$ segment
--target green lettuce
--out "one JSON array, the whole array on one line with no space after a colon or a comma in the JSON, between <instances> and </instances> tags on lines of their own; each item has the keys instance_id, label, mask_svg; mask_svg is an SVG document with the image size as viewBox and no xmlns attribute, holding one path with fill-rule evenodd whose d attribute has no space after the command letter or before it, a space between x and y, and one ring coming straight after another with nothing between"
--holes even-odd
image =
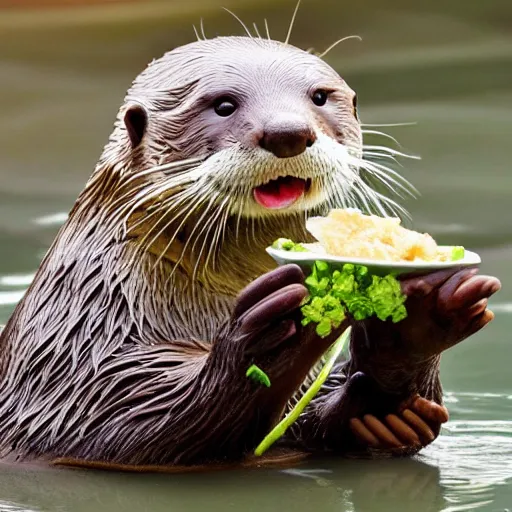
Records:
<instances>
[{"instance_id":1,"label":"green lettuce","mask_svg":"<svg viewBox=\"0 0 512 512\"><path fill-rule=\"evenodd\" d=\"M305 284L310 293L301 308L302 314L302 325L316 324L316 332L321 337L326 337L335 329L339 327L348 314L358 321L374 316L383 321L390 320L395 323L404 319L407 315L405 304L406 297L401 291L400 283L393 275L387 275L382 277L370 274L367 267L360 265L344 264L341 270L332 270L330 264L319 260L314 263L310 274L306 277Z\"/></svg>"},{"instance_id":2,"label":"green lettuce","mask_svg":"<svg viewBox=\"0 0 512 512\"><path fill-rule=\"evenodd\" d=\"M456 246L452 248L451 255L451 260L453 261L457 261L465 258L465 251L464 247L460 246Z\"/></svg>"},{"instance_id":3,"label":"green lettuce","mask_svg":"<svg viewBox=\"0 0 512 512\"><path fill-rule=\"evenodd\" d=\"M289 239L283 238L279 238L272 244L272 248L282 250L293 252L307 252L307 249L299 243L296 243Z\"/></svg>"}]
</instances>

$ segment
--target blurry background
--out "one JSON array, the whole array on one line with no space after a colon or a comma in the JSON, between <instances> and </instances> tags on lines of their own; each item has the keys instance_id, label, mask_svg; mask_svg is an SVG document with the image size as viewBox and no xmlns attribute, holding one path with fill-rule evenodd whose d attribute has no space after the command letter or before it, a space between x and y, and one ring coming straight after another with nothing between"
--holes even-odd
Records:
<instances>
[{"instance_id":1,"label":"blurry background","mask_svg":"<svg viewBox=\"0 0 512 512\"><path fill-rule=\"evenodd\" d=\"M512 178L509 162L512 117L512 3L508 0L431 0L425 3L400 0L353 2L335 0L303 0L290 41L298 47L323 50L339 37L358 34L364 41L348 40L329 53L326 59L358 93L362 123L417 123L413 126L381 128L397 138L407 152L421 155L422 161L404 161L403 174L415 184L423 196L407 205L419 230L427 230L442 242L462 244L482 254L484 272L499 276L505 288L491 302L497 317L491 326L444 356L443 378L452 418L440 439L416 461L354 463L345 461L285 474L274 472L196 477L132 477L22 472L10 468L0 472L0 510L169 510L275 510L279 509L368 510L512 510L512 394L510 373L512 317ZM267 17L272 38L284 40L296 0L142 0L0 0L0 323L5 322L29 282L39 262L88 177L107 140L115 116L130 82L154 57L195 38L192 26L203 18L207 37L244 33L241 27L222 7L233 9L250 27L255 21L262 32Z\"/></svg>"}]
</instances>

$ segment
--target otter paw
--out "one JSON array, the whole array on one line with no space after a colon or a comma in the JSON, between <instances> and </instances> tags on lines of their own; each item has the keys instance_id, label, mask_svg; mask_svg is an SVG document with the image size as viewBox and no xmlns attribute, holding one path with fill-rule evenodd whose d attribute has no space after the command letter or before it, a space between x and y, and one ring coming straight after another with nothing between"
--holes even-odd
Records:
<instances>
[{"instance_id":1,"label":"otter paw","mask_svg":"<svg viewBox=\"0 0 512 512\"><path fill-rule=\"evenodd\" d=\"M297 331L297 313L308 292L304 285L304 275L297 265L285 265L258 278L244 289L238 297L231 322L231 329L230 336L243 340L247 354L265 353L274 349L281 343L295 335Z\"/></svg>"},{"instance_id":2,"label":"otter paw","mask_svg":"<svg viewBox=\"0 0 512 512\"><path fill-rule=\"evenodd\" d=\"M487 300L501 288L500 281L494 277L477 275L478 269L470 269L438 271L425 276L411 277L402 281L402 290L408 298L406 305L408 312L408 318L404 320L401 327L408 334L407 338L420 340L425 342L424 346L429 343L433 354L438 354L477 332L493 319L493 313L487 309Z\"/></svg>"},{"instance_id":3,"label":"otter paw","mask_svg":"<svg viewBox=\"0 0 512 512\"><path fill-rule=\"evenodd\" d=\"M245 371L250 365L255 364L266 373L271 382L273 393L291 394L298 388L314 364L341 333L346 324L333 331L328 337L320 338L316 335L314 326L301 326L302 314L300 309L308 293L304 283L305 276L297 265L286 265L261 276L243 290L237 300L227 332L220 336L220 343L216 343L214 350L221 357L229 357L233 361L237 361L238 368Z\"/></svg>"},{"instance_id":4,"label":"otter paw","mask_svg":"<svg viewBox=\"0 0 512 512\"><path fill-rule=\"evenodd\" d=\"M365 415L361 418L352 418L349 423L351 431L360 443L367 448L371 449L388 450L399 454L418 450L433 442L439 434L442 424L448 421L448 412L446 407L418 396L411 401L404 403L397 414L388 414L382 420L370 414Z\"/></svg>"}]
</instances>

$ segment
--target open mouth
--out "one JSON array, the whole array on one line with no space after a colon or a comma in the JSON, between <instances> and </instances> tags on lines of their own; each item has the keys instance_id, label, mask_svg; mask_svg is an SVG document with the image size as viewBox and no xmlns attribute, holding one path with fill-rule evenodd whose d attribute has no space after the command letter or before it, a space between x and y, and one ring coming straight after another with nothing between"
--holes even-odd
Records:
<instances>
[{"instance_id":1,"label":"open mouth","mask_svg":"<svg viewBox=\"0 0 512 512\"><path fill-rule=\"evenodd\" d=\"M272 180L265 184L257 187L253 189L253 195L256 202L260 205L268 209L281 209L290 206L308 192L311 186L311 179L303 179L287 176Z\"/></svg>"}]
</instances>

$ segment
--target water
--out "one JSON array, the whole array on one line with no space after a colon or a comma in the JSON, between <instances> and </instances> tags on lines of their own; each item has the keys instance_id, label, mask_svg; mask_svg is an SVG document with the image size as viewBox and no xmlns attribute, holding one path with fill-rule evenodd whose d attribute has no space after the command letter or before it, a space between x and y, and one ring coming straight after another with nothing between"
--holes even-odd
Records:
<instances>
[{"instance_id":1,"label":"water","mask_svg":"<svg viewBox=\"0 0 512 512\"><path fill-rule=\"evenodd\" d=\"M436 0L420 5L398 0L349 3L336 0L303 1L291 42L303 47L326 48L335 38L360 33L364 42L346 41L327 58L359 93L360 113L365 123L418 123L414 126L386 128L410 152L421 155L423 160L406 162L404 172L423 195L407 205L418 228L428 230L442 242L460 243L482 254L482 271L498 276L505 287L490 303L497 317L490 326L445 355L441 373L452 418L438 440L416 459L385 461L327 461L289 472L262 471L172 476L103 474L88 472L0 467L0 511L84 511L239 510L406 511L512 510L512 390L510 374L512 318L512 277L511 176L508 158L512 111L512 8L508 0L473 2ZM241 33L240 27L214 1L147 2L55 11L0 10L0 323L7 319L88 176L110 132L115 113L132 78L153 58L167 49L193 39L192 24L204 18L207 35ZM248 0L221 4L235 9L246 21L257 21L261 29L267 16L273 37L284 38L294 5L288 2L259 2L256 8Z\"/></svg>"}]
</instances>

